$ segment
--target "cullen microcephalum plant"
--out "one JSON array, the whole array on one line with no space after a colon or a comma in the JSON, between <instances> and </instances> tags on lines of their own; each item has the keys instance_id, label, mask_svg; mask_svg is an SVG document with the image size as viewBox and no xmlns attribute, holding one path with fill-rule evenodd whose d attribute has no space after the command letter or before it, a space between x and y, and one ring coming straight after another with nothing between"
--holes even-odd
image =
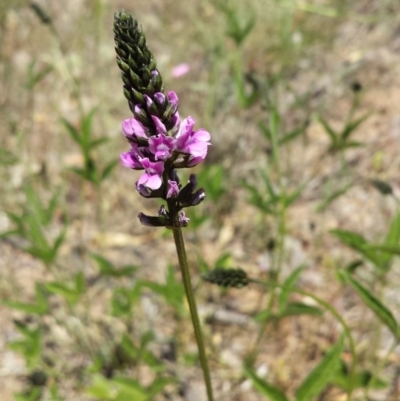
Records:
<instances>
[{"instance_id":1,"label":"cullen microcephalum plant","mask_svg":"<svg viewBox=\"0 0 400 401\"><path fill-rule=\"evenodd\" d=\"M165 205L161 206L157 216L150 216L140 213L138 217L143 225L154 227L167 227L173 231L174 238L184 286L192 320L209 401L213 400L211 381L196 303L190 281L190 276L184 242L181 228L187 226L189 221L184 212L184 208L198 205L206 197L203 188L197 189L196 175L191 174L188 183L182 186L177 170L183 168L191 168L202 162L206 157L211 135L204 129L194 130L195 119L190 116L181 120L178 110L179 100L175 91L164 92L162 77L157 68L155 58L147 46L145 36L138 23L129 12L122 10L115 14L114 28L117 62L122 74L123 90L133 116L122 121L122 130L130 145L130 149L120 156L122 165L130 169L145 170L136 183L136 188L140 195L146 198L158 198L165 201Z\"/></svg>"}]
</instances>

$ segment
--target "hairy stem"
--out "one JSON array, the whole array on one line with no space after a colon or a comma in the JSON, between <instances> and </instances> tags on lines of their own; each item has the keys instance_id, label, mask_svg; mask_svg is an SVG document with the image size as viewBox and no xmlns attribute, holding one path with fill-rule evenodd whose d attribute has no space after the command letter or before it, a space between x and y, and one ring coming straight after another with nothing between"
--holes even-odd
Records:
<instances>
[{"instance_id":1,"label":"hairy stem","mask_svg":"<svg viewBox=\"0 0 400 401\"><path fill-rule=\"evenodd\" d=\"M207 393L208 401L214 401L211 383L210 373L207 360L202 332L195 299L192 288L190 278L190 274L187 259L183 237L181 227L173 227L173 233L178 257L181 270L183 283L190 311L193 326L198 347L200 362L202 367Z\"/></svg>"}]
</instances>

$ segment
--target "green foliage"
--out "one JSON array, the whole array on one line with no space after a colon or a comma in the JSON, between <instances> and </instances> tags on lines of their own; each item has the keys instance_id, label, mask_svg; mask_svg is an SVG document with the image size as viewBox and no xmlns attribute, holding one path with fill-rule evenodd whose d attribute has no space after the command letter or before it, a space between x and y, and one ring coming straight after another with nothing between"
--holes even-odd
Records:
<instances>
[{"instance_id":1,"label":"green foliage","mask_svg":"<svg viewBox=\"0 0 400 401\"><path fill-rule=\"evenodd\" d=\"M139 287L134 285L133 289L128 289L124 287L118 287L113 290L111 306L112 315L116 317L120 317L124 316L129 318L131 315L133 306L139 296Z\"/></svg>"},{"instance_id":2,"label":"green foliage","mask_svg":"<svg viewBox=\"0 0 400 401\"><path fill-rule=\"evenodd\" d=\"M136 272L139 267L131 265L123 266L120 268L116 268L111 262L102 256L97 254L91 254L91 257L98 263L99 271L100 275L118 278L119 277L129 276Z\"/></svg>"},{"instance_id":3,"label":"green foliage","mask_svg":"<svg viewBox=\"0 0 400 401\"><path fill-rule=\"evenodd\" d=\"M354 186L354 182L350 182L337 189L332 191L325 194L324 195L324 199L316 206L315 211L317 212L321 212L325 210L331 203L343 195L351 188Z\"/></svg>"},{"instance_id":4,"label":"green foliage","mask_svg":"<svg viewBox=\"0 0 400 401\"><path fill-rule=\"evenodd\" d=\"M218 202L221 198L226 192L225 184L226 178L224 175L224 170L223 166L219 164L204 166L201 171L197 175L197 179L204 187L206 194L207 198L214 202Z\"/></svg>"},{"instance_id":5,"label":"green foliage","mask_svg":"<svg viewBox=\"0 0 400 401\"><path fill-rule=\"evenodd\" d=\"M40 400L42 393L41 389L38 387L33 387L28 390L28 391L20 393L15 393L14 396L15 401L36 401Z\"/></svg>"},{"instance_id":6,"label":"green foliage","mask_svg":"<svg viewBox=\"0 0 400 401\"><path fill-rule=\"evenodd\" d=\"M28 65L27 74L27 81L26 86L28 90L33 90L37 84L45 78L53 69L52 65L44 67L38 71L36 72L35 70L36 60L34 60Z\"/></svg>"},{"instance_id":7,"label":"green foliage","mask_svg":"<svg viewBox=\"0 0 400 401\"><path fill-rule=\"evenodd\" d=\"M181 282L176 280L174 267L169 264L166 273L166 284L160 284L153 282L145 280L139 281L139 286L148 288L163 297L167 303L171 305L174 309L178 317L179 316L183 316L184 312L184 298L185 296L184 289Z\"/></svg>"},{"instance_id":8,"label":"green foliage","mask_svg":"<svg viewBox=\"0 0 400 401\"><path fill-rule=\"evenodd\" d=\"M26 324L19 321L15 321L15 326L20 333L24 337L20 340L18 340L8 343L8 347L12 350L19 353L25 358L26 364L29 369L33 369L39 361L41 353L42 347L42 340L41 332L40 328L31 328Z\"/></svg>"},{"instance_id":9,"label":"green foliage","mask_svg":"<svg viewBox=\"0 0 400 401\"><path fill-rule=\"evenodd\" d=\"M85 279L83 273L80 272L75 275L70 283L65 283L62 281L54 281L45 285L47 290L51 293L58 295L62 297L72 306L76 304L81 298L84 295L86 287Z\"/></svg>"},{"instance_id":10,"label":"green foliage","mask_svg":"<svg viewBox=\"0 0 400 401\"><path fill-rule=\"evenodd\" d=\"M288 194L284 192L280 193L275 189L267 173L263 171L260 172L263 186L249 184L245 181L242 181L242 186L248 191L249 195L248 202L264 213L266 214L275 216L279 214L281 208L286 209L298 199L306 185L301 185L292 192Z\"/></svg>"},{"instance_id":11,"label":"green foliage","mask_svg":"<svg viewBox=\"0 0 400 401\"><path fill-rule=\"evenodd\" d=\"M35 290L36 298L36 303L33 304L25 303L19 301L3 300L1 303L9 307L26 313L31 314L43 315L48 313L50 309L45 288L42 284L36 283L36 292Z\"/></svg>"},{"instance_id":12,"label":"green foliage","mask_svg":"<svg viewBox=\"0 0 400 401\"><path fill-rule=\"evenodd\" d=\"M362 142L352 141L350 139L355 130L369 117L369 113L355 120L347 122L343 128L340 132L336 132L321 115L317 116L318 121L320 122L331 141L329 151L333 153L344 150L348 148L363 146Z\"/></svg>"},{"instance_id":13,"label":"green foliage","mask_svg":"<svg viewBox=\"0 0 400 401\"><path fill-rule=\"evenodd\" d=\"M365 370L358 372L349 380L349 370L346 364L341 359L340 364L334 373L330 381L333 384L341 388L347 392L355 390L355 389L371 387L377 389L381 389L386 388L388 384L383 380L379 378L374 378L372 372Z\"/></svg>"},{"instance_id":14,"label":"green foliage","mask_svg":"<svg viewBox=\"0 0 400 401\"><path fill-rule=\"evenodd\" d=\"M395 337L396 338L400 337L399 327L391 311L377 298L366 288L361 284L353 277L343 270L340 274L344 277L344 278L354 289L370 310L371 309L379 320L388 327Z\"/></svg>"},{"instance_id":15,"label":"green foliage","mask_svg":"<svg viewBox=\"0 0 400 401\"><path fill-rule=\"evenodd\" d=\"M102 137L95 139L92 138L92 124L97 108L91 109L88 114L82 117L79 128L77 128L65 118L62 118L61 121L71 138L79 147L84 160L84 164L83 168L71 168L71 171L88 181L98 186L108 177L116 166L118 162L117 160L112 160L101 169L97 164L93 155L93 150L108 141L108 137Z\"/></svg>"},{"instance_id":16,"label":"green foliage","mask_svg":"<svg viewBox=\"0 0 400 401\"><path fill-rule=\"evenodd\" d=\"M234 40L236 46L240 46L253 29L256 21L256 16L253 11L250 16L248 16L245 22L243 18L243 13L240 12L238 8L236 8L223 1L218 1L216 4L217 8L222 11L226 19L226 25L227 27L226 32L227 36Z\"/></svg>"},{"instance_id":17,"label":"green foliage","mask_svg":"<svg viewBox=\"0 0 400 401\"><path fill-rule=\"evenodd\" d=\"M25 185L24 190L26 198L26 203L23 207L22 213L19 215L11 212L7 212L7 216L14 224L15 228L9 231L0 234L0 238L3 237L15 236L19 237L29 244L29 246L21 245L22 250L41 260L47 267L55 262L59 250L65 239L66 231L66 227L63 228L59 234L51 241L49 241L45 228L50 225L54 217L54 213L58 206L58 193L56 192L50 200L47 206L45 206L31 185Z\"/></svg>"},{"instance_id":18,"label":"green foliage","mask_svg":"<svg viewBox=\"0 0 400 401\"><path fill-rule=\"evenodd\" d=\"M244 370L246 375L252 382L254 387L260 394L265 395L268 400L273 401L287 401L289 400L286 396L283 391L262 379L258 376L256 374L251 368L245 367Z\"/></svg>"},{"instance_id":19,"label":"green foliage","mask_svg":"<svg viewBox=\"0 0 400 401\"><path fill-rule=\"evenodd\" d=\"M308 125L307 120L304 124L280 135L277 139L279 146L281 146L289 143L298 137L305 134L306 129ZM271 128L267 126L267 125L260 121L257 125L265 137L271 143L273 138L272 135ZM280 118L278 114L279 122L280 124Z\"/></svg>"},{"instance_id":20,"label":"green foliage","mask_svg":"<svg viewBox=\"0 0 400 401\"><path fill-rule=\"evenodd\" d=\"M390 225L389 230L383 243L381 244L376 244L368 242L364 237L356 233L348 231L336 229L331 231L332 234L339 238L342 242L358 252L365 258L372 263L379 273L385 273L389 271L391 266L394 254L400 255L400 248L399 244L400 238L400 215L398 212L393 219ZM395 253L397 249L399 252Z\"/></svg>"},{"instance_id":21,"label":"green foliage","mask_svg":"<svg viewBox=\"0 0 400 401\"><path fill-rule=\"evenodd\" d=\"M296 401L312 401L317 395L321 393L329 382L339 362L344 340L342 335L337 344L330 349L318 364L308 375L296 391Z\"/></svg>"},{"instance_id":22,"label":"green foliage","mask_svg":"<svg viewBox=\"0 0 400 401\"><path fill-rule=\"evenodd\" d=\"M119 376L115 377L112 379L107 379L100 375L97 374L92 377L92 384L86 391L88 395L100 400L109 401L149 401L159 393L168 384L173 380L167 378L159 377L154 380L150 386L144 387L136 380L127 377Z\"/></svg>"}]
</instances>

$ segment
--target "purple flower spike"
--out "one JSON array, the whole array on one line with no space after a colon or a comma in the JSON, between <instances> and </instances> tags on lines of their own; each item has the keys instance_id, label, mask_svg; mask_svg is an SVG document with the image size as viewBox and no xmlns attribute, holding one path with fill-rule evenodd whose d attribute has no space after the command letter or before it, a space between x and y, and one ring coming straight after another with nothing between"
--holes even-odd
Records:
<instances>
[{"instance_id":1,"label":"purple flower spike","mask_svg":"<svg viewBox=\"0 0 400 401\"><path fill-rule=\"evenodd\" d=\"M164 161L170 157L175 146L176 140L172 137L164 136L166 135L162 134L157 136L152 136L149 140L149 149L154 155L156 160L162 160Z\"/></svg>"},{"instance_id":2,"label":"purple flower spike","mask_svg":"<svg viewBox=\"0 0 400 401\"><path fill-rule=\"evenodd\" d=\"M177 182L175 181L168 180L168 184L167 199L172 198L176 198L178 195L180 190Z\"/></svg>"},{"instance_id":3,"label":"purple flower spike","mask_svg":"<svg viewBox=\"0 0 400 401\"><path fill-rule=\"evenodd\" d=\"M203 160L206 156L208 147L210 144L210 135L207 131L203 129L199 129L198 131L193 131L195 120L191 117L186 118L188 119L183 120L179 127L179 131L177 135L176 150L190 155L191 157L189 160L189 166L193 166L197 164Z\"/></svg>"},{"instance_id":4,"label":"purple flower spike","mask_svg":"<svg viewBox=\"0 0 400 401\"><path fill-rule=\"evenodd\" d=\"M132 144L132 146L130 150L120 155L121 164L125 167L133 169L141 170L144 168L141 161L143 160L143 156L139 148L136 144Z\"/></svg>"},{"instance_id":5,"label":"purple flower spike","mask_svg":"<svg viewBox=\"0 0 400 401\"><path fill-rule=\"evenodd\" d=\"M139 137L143 138L147 138L143 125L136 119L135 118L131 118L129 119L125 119L122 124L122 129L124 133L124 134L128 139L132 139L134 140Z\"/></svg>"},{"instance_id":6,"label":"purple flower spike","mask_svg":"<svg viewBox=\"0 0 400 401\"><path fill-rule=\"evenodd\" d=\"M145 159L141 159L141 163L146 172L140 177L136 185L138 189L142 184L152 190L155 190L161 187L162 183L162 179L161 177L164 171L164 164L162 161L158 162L152 162L147 158L143 158Z\"/></svg>"}]
</instances>

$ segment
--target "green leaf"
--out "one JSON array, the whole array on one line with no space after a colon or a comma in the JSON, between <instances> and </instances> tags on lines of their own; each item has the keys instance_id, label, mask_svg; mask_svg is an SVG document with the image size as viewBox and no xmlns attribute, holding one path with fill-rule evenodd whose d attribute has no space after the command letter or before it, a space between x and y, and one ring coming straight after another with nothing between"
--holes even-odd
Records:
<instances>
[{"instance_id":1,"label":"green leaf","mask_svg":"<svg viewBox=\"0 0 400 401\"><path fill-rule=\"evenodd\" d=\"M101 180L103 180L109 176L113 170L118 164L119 161L118 160L114 160L110 162L104 167L104 168L101 174Z\"/></svg>"},{"instance_id":2,"label":"green leaf","mask_svg":"<svg viewBox=\"0 0 400 401\"><path fill-rule=\"evenodd\" d=\"M373 376L371 372L364 370L360 372L356 372L353 376L351 381L351 385L350 387L349 374L349 370L346 364L341 359L340 364L329 381L333 384L341 388L345 391L354 390L360 388L365 388L369 387L379 389L387 388L388 384L383 380L379 378L375 378L372 383L370 383Z\"/></svg>"},{"instance_id":3,"label":"green leaf","mask_svg":"<svg viewBox=\"0 0 400 401\"><path fill-rule=\"evenodd\" d=\"M292 303L287 304L286 308L281 312L279 316L282 317L301 315L304 315L322 316L324 311L320 308L312 305L308 305L303 303L298 302L294 302Z\"/></svg>"},{"instance_id":4,"label":"green leaf","mask_svg":"<svg viewBox=\"0 0 400 401\"><path fill-rule=\"evenodd\" d=\"M97 105L96 107L92 108L89 112L83 119L81 126L82 134L82 141L81 139L82 148L85 154L88 155L91 147L91 143L90 139L92 131L92 124L93 118L98 109Z\"/></svg>"},{"instance_id":5,"label":"green leaf","mask_svg":"<svg viewBox=\"0 0 400 401\"><path fill-rule=\"evenodd\" d=\"M103 137L96 139L92 141L91 141L89 145L90 149L93 149L109 141L109 138L107 137Z\"/></svg>"},{"instance_id":6,"label":"green leaf","mask_svg":"<svg viewBox=\"0 0 400 401\"><path fill-rule=\"evenodd\" d=\"M282 286L281 291L278 297L278 301L279 309L281 312L285 309L292 289L295 285L300 275L304 270L306 267L305 265L301 265L292 272L286 279L283 283Z\"/></svg>"},{"instance_id":7,"label":"green leaf","mask_svg":"<svg viewBox=\"0 0 400 401\"><path fill-rule=\"evenodd\" d=\"M126 288L121 288L114 289L111 303L112 309L112 315L116 317L129 316L131 312L132 306L131 298L129 292Z\"/></svg>"},{"instance_id":8,"label":"green leaf","mask_svg":"<svg viewBox=\"0 0 400 401\"><path fill-rule=\"evenodd\" d=\"M270 142L272 141L272 138L271 133L269 129L264 123L260 121L257 125L262 132L266 139Z\"/></svg>"},{"instance_id":9,"label":"green leaf","mask_svg":"<svg viewBox=\"0 0 400 401\"><path fill-rule=\"evenodd\" d=\"M345 244L357 251L373 263L376 267L381 268L381 260L379 256L376 251L371 248L365 238L358 234L350 231L336 229L329 231L337 237Z\"/></svg>"},{"instance_id":10,"label":"green leaf","mask_svg":"<svg viewBox=\"0 0 400 401\"><path fill-rule=\"evenodd\" d=\"M287 208L293 203L297 200L303 191L305 187L305 184L302 184L292 193L291 194L286 196L284 200L285 207Z\"/></svg>"},{"instance_id":11,"label":"green leaf","mask_svg":"<svg viewBox=\"0 0 400 401\"><path fill-rule=\"evenodd\" d=\"M344 340L342 335L339 340L338 343L329 350L324 357L318 364L309 374L296 391L296 401L312 401L320 392L324 390L337 366L339 363Z\"/></svg>"},{"instance_id":12,"label":"green leaf","mask_svg":"<svg viewBox=\"0 0 400 401\"><path fill-rule=\"evenodd\" d=\"M69 121L64 118L62 118L61 121L64 126L72 139L82 148L82 141L81 136L79 132Z\"/></svg>"},{"instance_id":13,"label":"green leaf","mask_svg":"<svg viewBox=\"0 0 400 401\"><path fill-rule=\"evenodd\" d=\"M272 401L289 401L283 391L262 379L258 376L256 374L251 368L245 367L244 370L246 375L252 382L255 389L261 394L265 396Z\"/></svg>"},{"instance_id":14,"label":"green leaf","mask_svg":"<svg viewBox=\"0 0 400 401\"><path fill-rule=\"evenodd\" d=\"M316 212L321 212L325 210L333 201L337 199L348 191L353 185L353 183L350 183L345 185L345 186L334 191L330 194L321 202L315 208Z\"/></svg>"},{"instance_id":15,"label":"green leaf","mask_svg":"<svg viewBox=\"0 0 400 401\"><path fill-rule=\"evenodd\" d=\"M26 392L22 393L15 393L13 394L15 401L36 401L40 400L42 391L43 390L39 387L34 387L32 388Z\"/></svg>"},{"instance_id":16,"label":"green leaf","mask_svg":"<svg viewBox=\"0 0 400 401\"><path fill-rule=\"evenodd\" d=\"M340 273L345 279L356 291L367 306L372 310L379 320L388 327L396 338L399 338L399 332L398 325L393 315L389 309L382 303L354 278L345 271L341 271Z\"/></svg>"},{"instance_id":17,"label":"green leaf","mask_svg":"<svg viewBox=\"0 0 400 401\"><path fill-rule=\"evenodd\" d=\"M324 120L322 116L317 116L317 120L320 122L323 127L325 131L329 136L331 140L331 145L334 149L338 143L338 136L336 132L331 128L325 119Z\"/></svg>"},{"instance_id":18,"label":"green leaf","mask_svg":"<svg viewBox=\"0 0 400 401\"><path fill-rule=\"evenodd\" d=\"M47 298L45 294L45 287L41 284L37 283L35 288L36 298L36 304L22 303L24 302L5 300L1 303L13 309L19 310L26 313L42 315L48 313L50 309Z\"/></svg>"},{"instance_id":19,"label":"green leaf","mask_svg":"<svg viewBox=\"0 0 400 401\"><path fill-rule=\"evenodd\" d=\"M148 401L148 395L146 390L142 388L142 387L137 381L130 378L124 377L115 377L112 382L118 390L118 395L113 399L116 401Z\"/></svg>"},{"instance_id":20,"label":"green leaf","mask_svg":"<svg viewBox=\"0 0 400 401\"><path fill-rule=\"evenodd\" d=\"M113 264L108 260L102 256L97 254L91 254L91 256L97 263L99 267L99 271L101 275L105 276L120 277L127 276L137 271L138 267L131 265L124 266L119 269L115 268Z\"/></svg>"},{"instance_id":21,"label":"green leaf","mask_svg":"<svg viewBox=\"0 0 400 401\"><path fill-rule=\"evenodd\" d=\"M176 383L176 379L172 378L168 378L160 377L154 380L148 389L148 396L147 400L150 400L162 391L165 387L167 385L171 383Z\"/></svg>"},{"instance_id":22,"label":"green leaf","mask_svg":"<svg viewBox=\"0 0 400 401\"><path fill-rule=\"evenodd\" d=\"M279 144L282 145L287 143L293 140L305 132L306 126L301 126L303 127L296 128L291 131L290 132L285 134L279 141Z\"/></svg>"},{"instance_id":23,"label":"green leaf","mask_svg":"<svg viewBox=\"0 0 400 401\"><path fill-rule=\"evenodd\" d=\"M367 114L356 120L347 124L341 134L342 139L345 141L350 137L350 136L358 127L363 122L369 117L369 114Z\"/></svg>"}]
</instances>

